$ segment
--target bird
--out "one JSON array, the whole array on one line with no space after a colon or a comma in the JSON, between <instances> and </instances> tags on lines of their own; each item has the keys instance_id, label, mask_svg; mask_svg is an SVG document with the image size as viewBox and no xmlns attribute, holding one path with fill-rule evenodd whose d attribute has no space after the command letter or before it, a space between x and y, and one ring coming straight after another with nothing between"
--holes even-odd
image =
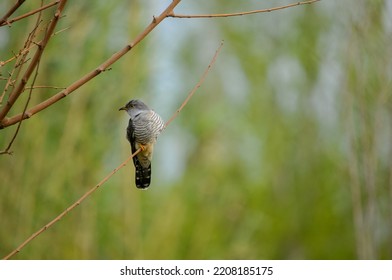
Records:
<instances>
[{"instance_id":1,"label":"bird","mask_svg":"<svg viewBox=\"0 0 392 280\"><path fill-rule=\"evenodd\" d=\"M137 99L129 101L125 106L119 108L119 111L124 110L128 113L130 117L126 132L126 139L130 142L132 154L136 152L138 149L142 149L137 155L133 157L133 161L135 168L135 184L138 189L146 189L150 186L151 180L151 164L154 147L158 136L164 128L165 124L163 120L156 112L151 109L144 103Z\"/></svg>"}]
</instances>

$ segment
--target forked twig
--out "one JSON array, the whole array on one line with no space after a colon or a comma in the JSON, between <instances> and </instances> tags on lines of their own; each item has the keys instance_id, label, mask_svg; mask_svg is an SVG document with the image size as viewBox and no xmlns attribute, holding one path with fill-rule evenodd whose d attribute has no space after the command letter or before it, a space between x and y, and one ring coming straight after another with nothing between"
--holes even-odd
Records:
<instances>
[{"instance_id":1,"label":"forked twig","mask_svg":"<svg viewBox=\"0 0 392 280\"><path fill-rule=\"evenodd\" d=\"M22 243L14 250L3 258L3 260L7 260L16 254L21 251L21 249L46 230L52 226L77 206L79 205L94 192L100 187L108 180L118 171L122 168L135 156L142 150L138 149L136 152L131 155L123 162L96 185L70 206L55 218L43 227L33 234L27 239ZM178 110L174 114L165 124L165 128L176 118L179 113L185 106L190 99L196 91L201 85L204 81L209 71L215 62L218 55L223 45L223 41L215 53L211 61L199 81L189 94Z\"/></svg>"},{"instance_id":2,"label":"forked twig","mask_svg":"<svg viewBox=\"0 0 392 280\"><path fill-rule=\"evenodd\" d=\"M21 119L21 120L18 124L15 132L12 138L5 150L1 151L0 150L0 155L5 154L13 155L11 154L14 152L10 151L10 150L19 132L23 119ZM35 84L38 74L39 67L39 63L38 62L34 77L32 83L32 87L30 87L29 92L29 94L23 110L23 112L24 114L27 109L27 107L31 99L32 92L33 88L34 83Z\"/></svg>"},{"instance_id":3,"label":"forked twig","mask_svg":"<svg viewBox=\"0 0 392 280\"><path fill-rule=\"evenodd\" d=\"M29 35L25 44L27 48L32 44L37 32L38 28L39 25L41 21L42 14L40 11L38 18L37 18L35 27L31 33ZM12 138L5 150L1 151L0 150L0 155L4 154L8 154L10 155L13 153L10 150L19 132L23 119L19 122ZM40 61L39 59L36 67L35 70L34 78L33 76L32 87L35 83L38 75L39 69ZM30 88L29 93L27 100L23 109L23 115L27 109L29 103L31 99L32 91ZM21 62L25 61L26 58L28 53L25 53L22 57ZM20 73L21 69L20 67L17 75ZM43 0L41 0L41 4L43 4ZM1 99L3 98L3 94L0 98ZM11 75L9 79L13 78L12 77ZM5 90L4 93L5 95Z\"/></svg>"},{"instance_id":4,"label":"forked twig","mask_svg":"<svg viewBox=\"0 0 392 280\"><path fill-rule=\"evenodd\" d=\"M25 18L40 12L53 6L57 5L60 1L61 0L57 0L41 7L31 11L20 16L15 17L9 20L0 20L0 26L9 25L24 18ZM23 0L24 3L25 0Z\"/></svg>"},{"instance_id":5,"label":"forked twig","mask_svg":"<svg viewBox=\"0 0 392 280\"><path fill-rule=\"evenodd\" d=\"M0 20L0 25L2 25L2 24L7 22L7 20L19 7L26 1L24 0L18 0L9 10Z\"/></svg>"},{"instance_id":6,"label":"forked twig","mask_svg":"<svg viewBox=\"0 0 392 280\"><path fill-rule=\"evenodd\" d=\"M19 53L14 54L14 56L4 61L0 61L0 67L2 67L6 64L16 59L20 56L25 54L29 52L33 47L40 46L42 42L42 39L41 41L35 42L33 43L35 44L28 46L30 47L25 47L18 52ZM54 36L70 28L68 27L67 27L53 33L52 36Z\"/></svg>"}]
</instances>

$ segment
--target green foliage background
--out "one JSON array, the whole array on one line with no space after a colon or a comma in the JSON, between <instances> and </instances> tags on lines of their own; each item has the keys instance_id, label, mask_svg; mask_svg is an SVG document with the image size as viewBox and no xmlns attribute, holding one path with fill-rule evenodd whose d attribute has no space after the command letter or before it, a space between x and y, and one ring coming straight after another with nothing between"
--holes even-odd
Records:
<instances>
[{"instance_id":1,"label":"green foliage background","mask_svg":"<svg viewBox=\"0 0 392 280\"><path fill-rule=\"evenodd\" d=\"M205 82L178 117L159 138L153 163L152 185L147 192L134 188L134 171L132 163L122 169L100 189L68 215L24 248L15 259L374 259L390 259L392 255L392 159L391 131L392 31L392 3L386 0L324 0L315 4L269 13L221 19L166 19L143 42L107 71L64 99L23 123L11 156L0 155L0 254L5 256L34 232L50 221L126 159L130 151L125 135L128 117L117 109L130 99L141 98L166 119L172 115L198 80L221 41L225 42L217 62ZM70 27L51 40L41 62L37 85L66 86L97 66L130 41L157 15L168 5L169 1L97 1L69 1L57 30ZM184 1L177 7L176 12L189 14L235 12L286 5L291 1ZM19 50L35 20L31 18L0 28L0 60L7 59ZM33 90L31 105L35 104L57 92L53 89ZM0 150L7 146L15 130L15 126L0 131ZM18 13L28 12L38 4L27 0ZM0 5L2 15L14 1L4 1ZM25 102L19 102L10 115L21 112ZM10 65L6 65L0 71L5 77Z\"/></svg>"}]
</instances>

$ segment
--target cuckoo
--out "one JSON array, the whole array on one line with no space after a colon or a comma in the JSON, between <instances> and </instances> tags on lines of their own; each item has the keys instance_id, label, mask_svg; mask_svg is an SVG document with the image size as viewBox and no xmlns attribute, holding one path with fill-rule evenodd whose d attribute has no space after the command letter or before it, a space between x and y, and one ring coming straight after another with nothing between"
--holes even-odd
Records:
<instances>
[{"instance_id":1,"label":"cuckoo","mask_svg":"<svg viewBox=\"0 0 392 280\"><path fill-rule=\"evenodd\" d=\"M138 149L142 149L137 155L133 157L133 160L135 168L135 183L137 188L144 189L149 187L151 180L151 162L153 153L154 145L160 132L164 129L165 124L161 117L140 100L130 100L125 106L120 108L119 110L124 110L130 115L129 124L126 131L127 138L131 145L132 153L135 153Z\"/></svg>"}]
</instances>

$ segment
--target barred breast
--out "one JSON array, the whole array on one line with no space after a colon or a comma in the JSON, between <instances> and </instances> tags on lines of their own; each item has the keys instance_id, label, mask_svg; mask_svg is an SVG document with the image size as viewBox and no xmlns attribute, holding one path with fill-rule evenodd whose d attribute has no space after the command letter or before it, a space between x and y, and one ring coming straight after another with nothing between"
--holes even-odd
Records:
<instances>
[{"instance_id":1,"label":"barred breast","mask_svg":"<svg viewBox=\"0 0 392 280\"><path fill-rule=\"evenodd\" d=\"M134 129L134 133L136 142L144 145L156 142L157 137L163 129L165 124L162 118L158 114L151 110L140 113L132 121Z\"/></svg>"}]
</instances>

